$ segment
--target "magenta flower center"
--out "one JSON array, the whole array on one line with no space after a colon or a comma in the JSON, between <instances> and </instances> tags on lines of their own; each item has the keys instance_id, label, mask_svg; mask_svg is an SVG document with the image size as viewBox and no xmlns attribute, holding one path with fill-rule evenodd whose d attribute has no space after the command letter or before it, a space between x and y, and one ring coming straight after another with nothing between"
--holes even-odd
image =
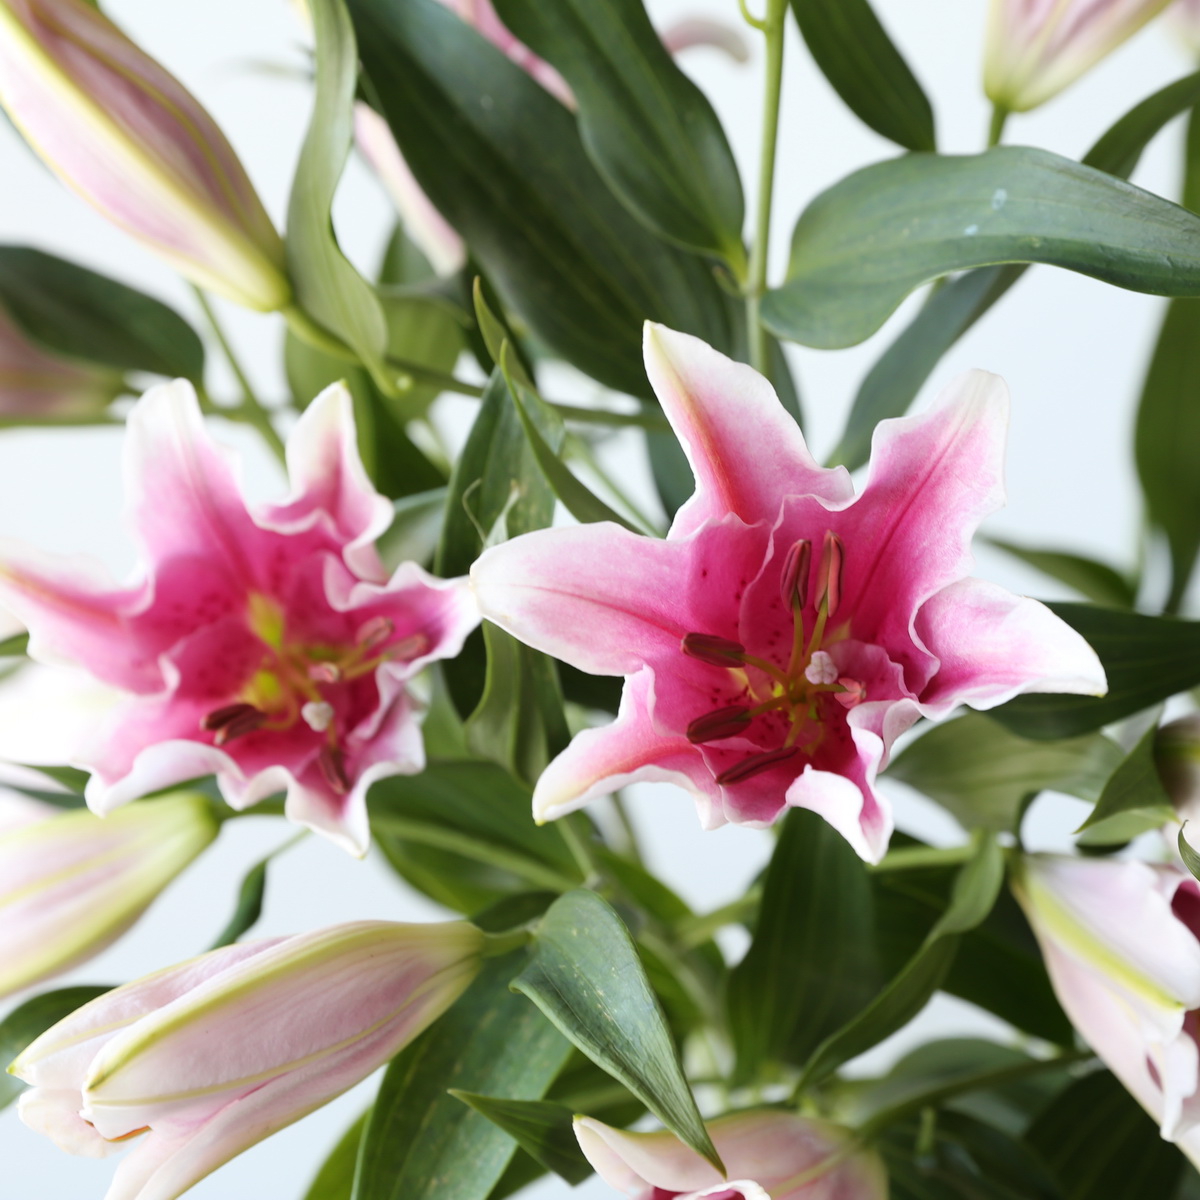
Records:
<instances>
[{"instance_id":1,"label":"magenta flower center","mask_svg":"<svg viewBox=\"0 0 1200 1200\"><path fill-rule=\"evenodd\" d=\"M780 574L780 598L792 615L793 635L787 662L776 662L751 654L737 641L697 632L685 634L680 646L687 656L730 671L732 682L751 702L723 706L694 718L685 733L693 744L704 744L746 735L757 722L759 729L769 717L780 745L751 754L716 775L719 784L737 784L800 754L811 757L825 737L830 703L836 702L845 710L866 698L863 683L841 675L825 645L829 622L840 605L844 550L839 537L826 531L816 578L816 616L810 629L805 620L812 555L812 543L804 538L790 546Z\"/></svg>"},{"instance_id":2,"label":"magenta flower center","mask_svg":"<svg viewBox=\"0 0 1200 1200\"><path fill-rule=\"evenodd\" d=\"M341 739L354 722L356 684L372 681L377 668L386 661L409 662L428 651L428 639L420 632L394 641L395 623L381 615L368 618L342 645L290 639L281 606L259 593L250 597L248 625L263 647L262 661L228 703L207 712L200 722L201 729L212 733L216 746L255 733L286 733L302 725L324 739L316 762L331 790L343 795L351 788Z\"/></svg>"}]
</instances>

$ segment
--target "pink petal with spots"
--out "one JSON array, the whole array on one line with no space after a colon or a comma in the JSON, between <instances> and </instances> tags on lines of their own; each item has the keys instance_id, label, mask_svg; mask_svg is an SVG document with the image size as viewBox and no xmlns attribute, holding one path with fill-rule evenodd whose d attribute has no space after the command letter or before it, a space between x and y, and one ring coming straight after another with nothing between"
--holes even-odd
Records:
<instances>
[{"instance_id":1,"label":"pink petal with spots","mask_svg":"<svg viewBox=\"0 0 1200 1200\"><path fill-rule=\"evenodd\" d=\"M930 715L943 715L960 702L985 710L1026 691L1103 695L1107 689L1106 673L1094 651L1081 635L1039 602L1013 594L984 581L968 577L940 590L921 607L914 624L918 635L940 662L937 674L921 694L922 711Z\"/></svg>"},{"instance_id":2,"label":"pink petal with spots","mask_svg":"<svg viewBox=\"0 0 1200 1200\"><path fill-rule=\"evenodd\" d=\"M969 542L980 521L1004 503L1002 470L1009 406L1007 389L1000 378L975 370L950 383L931 410L912 417L881 422L874 435L868 483L859 499L829 524L846 545L841 604L857 639L885 645L897 660L901 648L912 644L912 620L919 606L937 592L967 574L973 563Z\"/></svg>"},{"instance_id":3,"label":"pink petal with spots","mask_svg":"<svg viewBox=\"0 0 1200 1200\"><path fill-rule=\"evenodd\" d=\"M644 334L644 351L647 374L664 411L680 439L696 477L696 494L678 511L670 533L674 537L691 533L706 521L735 512L746 524L776 520L783 495L815 495L834 507L846 504L854 497L848 473L841 467L823 470L810 455L799 428L783 408L769 382L750 367L734 362L698 339L648 322Z\"/></svg>"},{"instance_id":4,"label":"pink petal with spots","mask_svg":"<svg viewBox=\"0 0 1200 1200\"><path fill-rule=\"evenodd\" d=\"M347 566L361 578L381 580L386 576L373 543L392 524L394 506L376 491L366 474L359 453L351 397L345 385L339 382L325 389L304 411L287 442L287 462L293 493L285 502L264 507L258 520L266 527L290 534L315 525L325 526L332 543L342 546L342 556Z\"/></svg>"},{"instance_id":5,"label":"pink petal with spots","mask_svg":"<svg viewBox=\"0 0 1200 1200\"><path fill-rule=\"evenodd\" d=\"M605 727L583 731L548 766L537 782L533 798L533 814L538 823L555 819L634 782L671 782L688 789L695 797L706 827L724 823L714 802L717 789L696 748L683 737L666 738L655 729L651 714L654 702L654 673L647 667L626 680L616 721Z\"/></svg>"},{"instance_id":6,"label":"pink petal with spots","mask_svg":"<svg viewBox=\"0 0 1200 1200\"><path fill-rule=\"evenodd\" d=\"M488 549L472 567L470 580L483 615L529 644L592 674L628 675L661 658L679 659L681 638L690 631L736 638L737 592L758 572L765 544L765 530L748 530L736 516L727 516L688 537L664 541L638 535L608 523L538 531Z\"/></svg>"}]
</instances>

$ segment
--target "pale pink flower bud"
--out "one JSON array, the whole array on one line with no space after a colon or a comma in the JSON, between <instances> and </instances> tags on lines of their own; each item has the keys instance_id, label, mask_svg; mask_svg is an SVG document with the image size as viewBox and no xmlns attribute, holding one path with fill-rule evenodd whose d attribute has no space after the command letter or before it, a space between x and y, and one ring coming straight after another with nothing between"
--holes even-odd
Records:
<instances>
[{"instance_id":1,"label":"pale pink flower bud","mask_svg":"<svg viewBox=\"0 0 1200 1200\"><path fill-rule=\"evenodd\" d=\"M137 1146L119 1165L105 1200L173 1200L231 1158L341 1094L386 1062L445 1011L472 981L480 966L483 934L465 921L415 925L371 921L339 925L304 935L232 945L113 990L79 1009L34 1041L9 1069L34 1087L20 1098L21 1119L73 1153L102 1157L136 1136Z\"/></svg>"},{"instance_id":2,"label":"pale pink flower bud","mask_svg":"<svg viewBox=\"0 0 1200 1200\"><path fill-rule=\"evenodd\" d=\"M1170 0L991 0L985 63L985 87L990 100L1007 111L1027 111L1044 103L1118 47L1167 6Z\"/></svg>"},{"instance_id":3,"label":"pale pink flower bud","mask_svg":"<svg viewBox=\"0 0 1200 1200\"><path fill-rule=\"evenodd\" d=\"M0 309L0 415L32 417L72 417L100 411L122 391L122 376L116 370L71 360L50 352L37 345Z\"/></svg>"},{"instance_id":4,"label":"pale pink flower bud","mask_svg":"<svg viewBox=\"0 0 1200 1200\"><path fill-rule=\"evenodd\" d=\"M1013 886L1038 939L1057 996L1081 1036L1160 1125L1163 1137L1176 1142L1193 1161L1200 1161L1200 1043L1196 1040L1200 1013L1200 887L1191 876L1175 867L1132 861L1037 855L1024 860Z\"/></svg>"},{"instance_id":5,"label":"pale pink flower bud","mask_svg":"<svg viewBox=\"0 0 1200 1200\"><path fill-rule=\"evenodd\" d=\"M237 156L214 121L182 85L85 0L0 0L0 102L43 161L68 185L113 222L142 241L190 280L256 310L273 311L286 305L290 297L283 246Z\"/></svg>"},{"instance_id":6,"label":"pale pink flower bud","mask_svg":"<svg viewBox=\"0 0 1200 1200\"><path fill-rule=\"evenodd\" d=\"M708 1123L708 1130L727 1170L724 1179L708 1161L668 1132L630 1133L586 1117L575 1120L576 1135L585 1156L606 1183L636 1200L673 1196L681 1200L831 1200L888 1200L888 1182L883 1164L871 1150L854 1145L850 1132L829 1123L778 1110L758 1110L720 1117Z\"/></svg>"},{"instance_id":7,"label":"pale pink flower bud","mask_svg":"<svg viewBox=\"0 0 1200 1200\"><path fill-rule=\"evenodd\" d=\"M104 821L86 810L63 812L51 809L40 819L26 820L0 833L0 996L16 992L95 955L132 925L159 893L215 838L219 826L204 795L183 792L129 806Z\"/></svg>"}]
</instances>

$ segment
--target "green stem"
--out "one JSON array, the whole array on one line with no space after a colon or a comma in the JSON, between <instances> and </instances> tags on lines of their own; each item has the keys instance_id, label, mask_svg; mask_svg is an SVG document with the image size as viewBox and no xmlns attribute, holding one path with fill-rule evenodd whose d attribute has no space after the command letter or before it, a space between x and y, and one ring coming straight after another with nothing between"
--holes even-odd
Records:
<instances>
[{"instance_id":1,"label":"green stem","mask_svg":"<svg viewBox=\"0 0 1200 1200\"><path fill-rule=\"evenodd\" d=\"M385 360L388 366L418 382L429 383L440 387L444 390L474 398L482 398L485 390L482 386L464 381L449 373L440 371L409 360L388 356Z\"/></svg>"},{"instance_id":2,"label":"green stem","mask_svg":"<svg viewBox=\"0 0 1200 1200\"><path fill-rule=\"evenodd\" d=\"M880 874L910 870L915 870L961 864L969 860L976 850L973 842L964 845L945 848L922 846L903 848L890 851L877 865L871 868L872 872Z\"/></svg>"},{"instance_id":3,"label":"green stem","mask_svg":"<svg viewBox=\"0 0 1200 1200\"><path fill-rule=\"evenodd\" d=\"M681 946L690 949L700 945L707 941L721 928L740 923L755 913L761 901L761 888L755 887L742 897L708 913L700 914L680 920L675 926L675 934Z\"/></svg>"},{"instance_id":4,"label":"green stem","mask_svg":"<svg viewBox=\"0 0 1200 1200\"><path fill-rule=\"evenodd\" d=\"M769 243L782 81L785 22L788 0L768 0L765 21L761 24L766 40L766 68L757 210L746 292L746 317L751 366L766 374L768 349L767 334L761 322L761 302L766 289Z\"/></svg>"},{"instance_id":5,"label":"green stem","mask_svg":"<svg viewBox=\"0 0 1200 1200\"><path fill-rule=\"evenodd\" d=\"M533 934L526 926L500 933L492 933L484 932L484 940L482 954L484 958L500 957L525 946L531 941Z\"/></svg>"},{"instance_id":6,"label":"green stem","mask_svg":"<svg viewBox=\"0 0 1200 1200\"><path fill-rule=\"evenodd\" d=\"M452 852L467 858L512 872L538 888L561 892L573 890L578 886L575 881L545 865L516 852L508 850L494 842L489 842L421 821L381 814L373 817L371 824L378 832L398 837L411 842Z\"/></svg>"},{"instance_id":7,"label":"green stem","mask_svg":"<svg viewBox=\"0 0 1200 1200\"><path fill-rule=\"evenodd\" d=\"M915 1112L937 1105L956 1096L1012 1082L1053 1070L1094 1059L1094 1055L1089 1049L1064 1052L1051 1058L1023 1062L976 1073L930 1089L875 1114L858 1129L857 1138L865 1143L875 1138L887 1128Z\"/></svg>"},{"instance_id":8,"label":"green stem","mask_svg":"<svg viewBox=\"0 0 1200 1200\"><path fill-rule=\"evenodd\" d=\"M993 107L988 134L988 149L1000 145L1009 115L1011 111L998 104Z\"/></svg>"},{"instance_id":9,"label":"green stem","mask_svg":"<svg viewBox=\"0 0 1200 1200\"><path fill-rule=\"evenodd\" d=\"M286 457L284 443L275 429L269 413L259 400L252 385L222 327L206 294L193 284L192 289L208 325L224 356L236 380L241 393L241 402L238 408L227 410L222 410L222 414L242 421L256 428L280 461L285 463Z\"/></svg>"},{"instance_id":10,"label":"green stem","mask_svg":"<svg viewBox=\"0 0 1200 1200\"><path fill-rule=\"evenodd\" d=\"M591 833L591 826L587 817L578 813L571 813L557 823L562 835L584 878L585 886L590 886L601 878L602 873L590 849Z\"/></svg>"},{"instance_id":11,"label":"green stem","mask_svg":"<svg viewBox=\"0 0 1200 1200\"><path fill-rule=\"evenodd\" d=\"M631 819L622 793L618 791L612 795L611 800L619 824L627 844L626 849L629 858L639 865L644 865L644 860L636 830Z\"/></svg>"}]
</instances>

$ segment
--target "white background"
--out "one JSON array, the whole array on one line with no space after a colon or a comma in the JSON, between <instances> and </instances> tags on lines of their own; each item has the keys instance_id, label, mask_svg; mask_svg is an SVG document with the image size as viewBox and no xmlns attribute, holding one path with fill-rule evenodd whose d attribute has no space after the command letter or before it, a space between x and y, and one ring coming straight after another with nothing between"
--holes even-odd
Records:
<instances>
[{"instance_id":1,"label":"white background","mask_svg":"<svg viewBox=\"0 0 1200 1200\"><path fill-rule=\"evenodd\" d=\"M964 367L981 366L1005 375L1014 393L1008 508L989 523L990 532L1033 544L1071 547L1123 565L1130 562L1141 516L1130 452L1133 408L1163 302L1040 267L949 354L931 381L930 392ZM106 10L203 100L238 149L273 216L282 223L289 183L311 102L307 85L259 69L265 63L303 67L302 33L284 0L107 0ZM18 536L55 551L92 553L122 574L133 565L133 549L121 524L120 433L110 430L0 433L0 536ZM195 317L195 305L182 281L59 186L6 128L0 128L0 241L34 243L143 287ZM81 981L121 981L199 951L224 922L243 870L286 835L277 822L247 818L226 829L216 847L170 889L133 933L72 977ZM895 152L844 110L793 35L788 50L772 262L779 279L794 217L812 196L857 167ZM877 0L877 8L934 100L943 150L968 153L982 148L989 112L978 87L985 0ZM407 891L375 858L360 864L313 837L281 859L273 871L261 933L286 933L362 916L423 920L437 915L433 906ZM1006 138L1077 156L1132 103L1190 68L1187 56L1159 21L1040 113L1012 119ZM633 805L653 863L699 910L715 907L738 894L768 855L768 835L735 828L702 835L685 796L661 786L634 790ZM190 1193L200 1200L298 1200L322 1155L370 1098L368 1084L226 1166ZM0 1116L2 1200L101 1200L112 1165L68 1158L28 1131L9 1112ZM812 444L819 457L834 445L861 375L902 324L906 310L867 345L837 354L793 348ZM709 50L691 51L683 63L711 96L727 128L753 201L761 54L739 67ZM366 268L374 263L392 218L380 188L353 162L338 199L338 226L347 250ZM282 396L280 321L219 306L263 394ZM1177 125L1152 147L1134 179L1152 191L1177 195L1180 131ZM274 462L245 430L223 426L220 436L244 448L248 491L261 496L281 486ZM656 24L699 12L737 23L735 0L649 0ZM1044 581L985 550L979 573L1046 598L1060 594ZM924 1017L923 1029L938 1034L986 1027L966 1006L940 1000ZM910 796L896 795L901 821L935 836L954 836L951 828ZM1036 836L1058 845L1078 816L1064 806L1041 814ZM536 1193L543 1200L568 1194L566 1185L548 1181ZM232 391L228 377L214 364L213 391ZM573 1194L590 1199L607 1193L595 1180ZM448 422L461 424L466 402L450 401Z\"/></svg>"}]
</instances>

